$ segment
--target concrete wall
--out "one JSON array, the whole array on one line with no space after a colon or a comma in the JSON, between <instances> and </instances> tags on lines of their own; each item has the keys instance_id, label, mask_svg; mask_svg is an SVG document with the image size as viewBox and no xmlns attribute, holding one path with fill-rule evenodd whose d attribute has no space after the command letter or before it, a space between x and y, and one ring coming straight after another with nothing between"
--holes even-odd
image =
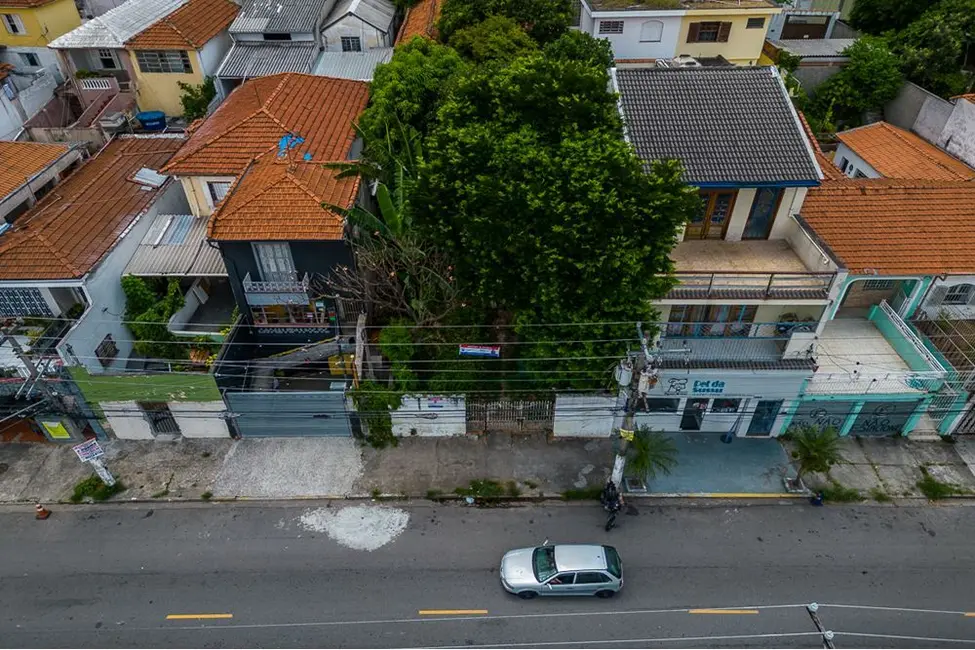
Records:
<instances>
[{"instance_id":1,"label":"concrete wall","mask_svg":"<svg viewBox=\"0 0 975 650\"><path fill-rule=\"evenodd\" d=\"M747 11L740 10L726 14L718 10L709 10L687 11L682 20L681 30L677 45L677 55L685 54L695 57L709 57L722 56L730 62L740 65L755 65L761 56L768 26L773 16L779 13L780 9L756 9ZM688 43L687 39L690 23L709 21L726 22L732 23L728 41L711 43ZM747 19L753 17L765 17L765 28L746 29Z\"/></svg>"},{"instance_id":2,"label":"concrete wall","mask_svg":"<svg viewBox=\"0 0 975 650\"><path fill-rule=\"evenodd\" d=\"M187 438L226 438L231 436L226 421L221 415L228 409L221 400L216 402L170 402L168 405L183 436Z\"/></svg>"},{"instance_id":3,"label":"concrete wall","mask_svg":"<svg viewBox=\"0 0 975 650\"><path fill-rule=\"evenodd\" d=\"M182 92L178 84L198 85L203 83L203 76L200 59L196 51L191 50L187 52L192 69L192 73L148 73L140 70L137 59L137 51L126 52L132 67L135 71L136 92L139 109L143 111L162 111L168 116L179 116L183 114L183 110L180 100Z\"/></svg>"},{"instance_id":4,"label":"concrete wall","mask_svg":"<svg viewBox=\"0 0 975 650\"><path fill-rule=\"evenodd\" d=\"M603 438L612 436L617 397L600 395L561 394L556 397L553 432L554 437L570 437Z\"/></svg>"},{"instance_id":5,"label":"concrete wall","mask_svg":"<svg viewBox=\"0 0 975 650\"><path fill-rule=\"evenodd\" d=\"M975 167L975 104L971 100L956 99L951 113L940 135L936 141L937 145L969 165Z\"/></svg>"},{"instance_id":6,"label":"concrete wall","mask_svg":"<svg viewBox=\"0 0 975 650\"><path fill-rule=\"evenodd\" d=\"M219 182L232 183L236 178L232 176L222 177L194 176L192 177L179 177L180 182L191 214L197 217L209 217L212 213L214 208L206 182Z\"/></svg>"},{"instance_id":7,"label":"concrete wall","mask_svg":"<svg viewBox=\"0 0 975 650\"><path fill-rule=\"evenodd\" d=\"M813 91L831 77L836 74L847 64L848 60L843 60L822 64L814 64L802 63L792 75L799 80L802 85L803 90L807 92Z\"/></svg>"},{"instance_id":8,"label":"concrete wall","mask_svg":"<svg viewBox=\"0 0 975 650\"><path fill-rule=\"evenodd\" d=\"M342 52L341 37L359 37L363 51L382 47L392 47L393 33L384 33L353 15L347 15L334 24L330 26L322 32L324 50Z\"/></svg>"},{"instance_id":9,"label":"concrete wall","mask_svg":"<svg viewBox=\"0 0 975 650\"><path fill-rule=\"evenodd\" d=\"M3 8L0 13L18 15L24 26L26 32L21 35L10 34L4 26L0 26L0 45L11 47L44 47L53 40L81 25L81 20L72 0L58 0L54 2L35 8L11 7L9 3L0 3Z\"/></svg>"},{"instance_id":10,"label":"concrete wall","mask_svg":"<svg viewBox=\"0 0 975 650\"><path fill-rule=\"evenodd\" d=\"M203 48L198 52L198 58L200 62L203 76L215 76L218 69L223 59L231 47L232 41L228 32L225 30L219 33L204 44Z\"/></svg>"},{"instance_id":11,"label":"concrete wall","mask_svg":"<svg viewBox=\"0 0 975 650\"><path fill-rule=\"evenodd\" d=\"M102 402L98 404L103 413L104 417L115 436L120 439L131 440L153 440L154 436L150 424L142 414L142 410L136 401L119 401L117 402Z\"/></svg>"},{"instance_id":12,"label":"concrete wall","mask_svg":"<svg viewBox=\"0 0 975 650\"><path fill-rule=\"evenodd\" d=\"M42 68L53 76L58 84L65 80L65 74L61 67L61 62L55 51L43 46L35 47L19 46L21 47L10 47L4 50L0 50L0 61L14 65L19 72L32 73ZM33 54L39 59L40 67L27 66L20 53L28 53Z\"/></svg>"},{"instance_id":13,"label":"concrete wall","mask_svg":"<svg viewBox=\"0 0 975 650\"><path fill-rule=\"evenodd\" d=\"M424 437L441 437L466 435L466 405L464 396L407 395L403 397L399 408L391 413L392 429L395 436L406 437L414 435Z\"/></svg>"},{"instance_id":14,"label":"concrete wall","mask_svg":"<svg viewBox=\"0 0 975 650\"><path fill-rule=\"evenodd\" d=\"M849 178L855 178L858 171L869 178L882 178L881 174L853 150L841 142L838 146L833 158L837 167L843 170L843 164L844 158L848 163L844 172Z\"/></svg>"},{"instance_id":15,"label":"concrete wall","mask_svg":"<svg viewBox=\"0 0 975 650\"><path fill-rule=\"evenodd\" d=\"M121 285L121 276L156 214L183 213L186 209L185 201L179 187L174 183L169 183L151 207L123 236L89 275L85 288L92 303L58 346L58 351L68 365L83 365L92 375L124 370L126 363L132 352L132 334L122 322L126 301ZM119 352L110 365L104 367L95 356L95 350L107 334L111 334Z\"/></svg>"},{"instance_id":16,"label":"concrete wall","mask_svg":"<svg viewBox=\"0 0 975 650\"><path fill-rule=\"evenodd\" d=\"M616 59L644 59L673 58L677 52L678 39L681 31L681 18L678 12L655 12L649 15L642 11L639 16L634 16L634 12L601 12L598 18L592 21L589 32L592 36L610 41ZM602 20L622 20L624 25L622 34L599 34L600 24ZM659 40L642 42L643 25L649 21L656 21L661 29Z\"/></svg>"},{"instance_id":17,"label":"concrete wall","mask_svg":"<svg viewBox=\"0 0 975 650\"><path fill-rule=\"evenodd\" d=\"M952 104L917 85L910 82L904 82L896 98L884 106L884 117L886 121L906 130L913 130L922 137L934 142L941 132L952 110ZM921 118L922 108L925 115Z\"/></svg>"},{"instance_id":18,"label":"concrete wall","mask_svg":"<svg viewBox=\"0 0 975 650\"><path fill-rule=\"evenodd\" d=\"M975 275L952 275L942 279L937 277L925 297L920 309L928 319L937 319L942 310L949 312L949 316L952 320L959 319L975 319L975 290L971 291L969 305L945 305L943 301L947 290L951 287L964 284L975 285Z\"/></svg>"}]
</instances>

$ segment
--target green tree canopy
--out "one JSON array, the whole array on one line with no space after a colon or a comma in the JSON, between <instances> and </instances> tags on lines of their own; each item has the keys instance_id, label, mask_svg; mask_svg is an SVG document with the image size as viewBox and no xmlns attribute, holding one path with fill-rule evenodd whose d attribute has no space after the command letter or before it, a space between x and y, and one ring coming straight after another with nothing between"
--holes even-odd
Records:
<instances>
[{"instance_id":1,"label":"green tree canopy","mask_svg":"<svg viewBox=\"0 0 975 650\"><path fill-rule=\"evenodd\" d=\"M850 122L856 122L865 111L878 110L897 96L903 81L897 56L890 51L884 39L875 37L862 37L844 52L850 59L848 65L818 88L813 102L814 114L824 115L832 109L837 118Z\"/></svg>"},{"instance_id":2,"label":"green tree canopy","mask_svg":"<svg viewBox=\"0 0 975 650\"><path fill-rule=\"evenodd\" d=\"M449 44L463 56L476 62L495 61L509 61L537 50L537 44L514 20L506 16L491 16L482 22L456 31L450 38Z\"/></svg>"},{"instance_id":3,"label":"green tree canopy","mask_svg":"<svg viewBox=\"0 0 975 650\"><path fill-rule=\"evenodd\" d=\"M442 39L449 42L454 33L462 29L476 25L494 14L509 17L522 27L541 45L554 40L567 31L574 15L573 0L444 0L441 16L438 27Z\"/></svg>"},{"instance_id":4,"label":"green tree canopy","mask_svg":"<svg viewBox=\"0 0 975 650\"><path fill-rule=\"evenodd\" d=\"M188 123L206 116L208 106L216 95L213 77L207 77L201 85L193 85L178 81L178 86L182 92L180 99L183 110L183 117Z\"/></svg>"},{"instance_id":5,"label":"green tree canopy","mask_svg":"<svg viewBox=\"0 0 975 650\"><path fill-rule=\"evenodd\" d=\"M544 54L548 58L583 62L596 68L607 69L614 65L615 60L610 43L607 39L597 39L586 33L581 31L572 30L565 33L544 47Z\"/></svg>"},{"instance_id":6,"label":"green tree canopy","mask_svg":"<svg viewBox=\"0 0 975 650\"><path fill-rule=\"evenodd\" d=\"M937 5L941 0L856 0L850 15L851 24L857 29L868 34L880 35L891 30L899 30L905 28L930 8Z\"/></svg>"},{"instance_id":7,"label":"green tree canopy","mask_svg":"<svg viewBox=\"0 0 975 650\"><path fill-rule=\"evenodd\" d=\"M890 37L892 49L901 61L902 70L909 79L931 91L946 96L961 94L967 90L971 81L962 71L966 55L975 49L975 0L944 0L939 4L925 13L906 28Z\"/></svg>"},{"instance_id":8,"label":"green tree canopy","mask_svg":"<svg viewBox=\"0 0 975 650\"><path fill-rule=\"evenodd\" d=\"M386 146L387 134L403 125L423 134L427 133L436 115L437 108L457 78L465 73L468 67L462 58L451 48L417 36L411 41L397 48L390 62L377 68L370 89L370 104L360 117L359 127L366 144L366 156L373 162L384 167L391 167L393 163L388 154L391 148Z\"/></svg>"}]
</instances>

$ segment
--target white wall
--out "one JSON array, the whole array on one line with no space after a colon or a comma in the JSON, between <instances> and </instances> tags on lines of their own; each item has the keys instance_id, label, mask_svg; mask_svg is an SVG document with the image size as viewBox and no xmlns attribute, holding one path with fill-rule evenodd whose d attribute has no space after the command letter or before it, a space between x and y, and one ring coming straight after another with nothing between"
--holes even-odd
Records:
<instances>
[{"instance_id":1,"label":"white wall","mask_svg":"<svg viewBox=\"0 0 975 650\"><path fill-rule=\"evenodd\" d=\"M800 213L808 188L802 187L796 188L784 188L781 201L778 207L769 237L771 239L786 239L794 222L791 215Z\"/></svg>"},{"instance_id":2,"label":"white wall","mask_svg":"<svg viewBox=\"0 0 975 650\"><path fill-rule=\"evenodd\" d=\"M0 90L0 140L14 140L22 128L26 118L16 100L12 101Z\"/></svg>"},{"instance_id":3,"label":"white wall","mask_svg":"<svg viewBox=\"0 0 975 650\"><path fill-rule=\"evenodd\" d=\"M756 194L756 189L752 188L743 188L738 191L725 237L725 241L740 241Z\"/></svg>"},{"instance_id":4,"label":"white wall","mask_svg":"<svg viewBox=\"0 0 975 650\"><path fill-rule=\"evenodd\" d=\"M572 437L603 438L612 436L613 424L617 397L601 395L558 394L554 409L554 419L553 436L558 437Z\"/></svg>"},{"instance_id":5,"label":"white wall","mask_svg":"<svg viewBox=\"0 0 975 650\"><path fill-rule=\"evenodd\" d=\"M466 434L466 404L463 396L407 395L402 398L400 407L391 413L393 435L404 437L415 435L423 437L437 437L460 436Z\"/></svg>"},{"instance_id":6,"label":"white wall","mask_svg":"<svg viewBox=\"0 0 975 650\"><path fill-rule=\"evenodd\" d=\"M228 409L222 400L216 402L169 402L168 406L183 436L187 438L225 438L230 437L230 432L225 419L221 416Z\"/></svg>"},{"instance_id":7,"label":"white wall","mask_svg":"<svg viewBox=\"0 0 975 650\"><path fill-rule=\"evenodd\" d=\"M65 74L61 67L61 62L55 51L45 47L30 47L10 46L0 52L0 61L14 65L18 72L35 72L42 68L53 76L57 83L64 82ZM19 53L31 53L38 57L40 64L40 68L27 66Z\"/></svg>"},{"instance_id":8,"label":"white wall","mask_svg":"<svg viewBox=\"0 0 975 650\"><path fill-rule=\"evenodd\" d=\"M219 33L204 44L203 48L199 52L200 62L204 77L209 76L215 76L220 64L230 48L231 44L231 37L225 29Z\"/></svg>"},{"instance_id":9,"label":"white wall","mask_svg":"<svg viewBox=\"0 0 975 650\"><path fill-rule=\"evenodd\" d=\"M853 150L841 142L838 146L833 159L837 167L842 169L843 158L849 162L844 173L851 178L855 177L857 170L869 178L881 178L882 175Z\"/></svg>"},{"instance_id":10,"label":"white wall","mask_svg":"<svg viewBox=\"0 0 975 650\"><path fill-rule=\"evenodd\" d=\"M663 12L655 12L651 14L636 15L632 12L619 13L601 12L592 22L589 33L594 37L608 40L611 44L616 59L646 59L673 58L677 53L677 46L681 30L681 17L677 15L670 16ZM642 42L641 37L644 23L652 20L663 24L659 41ZM599 34L599 25L602 20L622 20L624 25L622 34Z\"/></svg>"},{"instance_id":11,"label":"white wall","mask_svg":"<svg viewBox=\"0 0 975 650\"><path fill-rule=\"evenodd\" d=\"M152 206L115 245L88 277L85 287L92 304L64 338L57 348L59 353L68 365L83 365L92 375L122 370L132 353L132 334L123 323L126 300L121 285L121 276L156 214L185 214L188 209L181 187L177 183L169 182ZM111 334L119 352L111 364L105 368L95 356L95 350L107 334Z\"/></svg>"},{"instance_id":12,"label":"white wall","mask_svg":"<svg viewBox=\"0 0 975 650\"><path fill-rule=\"evenodd\" d=\"M936 144L951 154L960 159L970 166L975 167L975 103L969 100L957 99L952 112Z\"/></svg>"},{"instance_id":13,"label":"white wall","mask_svg":"<svg viewBox=\"0 0 975 650\"><path fill-rule=\"evenodd\" d=\"M356 16L348 15L323 31L323 44L325 51L342 51L341 42L341 37L345 36L354 37L359 37L363 51L380 47L392 47L392 33L384 34L373 26L367 24Z\"/></svg>"},{"instance_id":14,"label":"white wall","mask_svg":"<svg viewBox=\"0 0 975 650\"><path fill-rule=\"evenodd\" d=\"M119 402L102 402L98 405L103 411L110 428L117 438L129 440L153 440L154 436L150 424L142 414L142 410L136 401L121 401Z\"/></svg>"},{"instance_id":15,"label":"white wall","mask_svg":"<svg viewBox=\"0 0 975 650\"><path fill-rule=\"evenodd\" d=\"M936 278L926 295L920 309L928 319L937 319L943 309L951 319L975 319L975 289L970 290L970 300L968 305L947 305L943 303L946 292L951 287L964 284L975 285L975 275L952 275L942 279Z\"/></svg>"},{"instance_id":16,"label":"white wall","mask_svg":"<svg viewBox=\"0 0 975 650\"><path fill-rule=\"evenodd\" d=\"M787 240L791 248L802 261L807 268L814 272L833 272L838 270L838 266L829 256L824 249L820 248L808 233L804 231L798 223L791 216L776 225L776 229L780 231L782 238Z\"/></svg>"}]
</instances>

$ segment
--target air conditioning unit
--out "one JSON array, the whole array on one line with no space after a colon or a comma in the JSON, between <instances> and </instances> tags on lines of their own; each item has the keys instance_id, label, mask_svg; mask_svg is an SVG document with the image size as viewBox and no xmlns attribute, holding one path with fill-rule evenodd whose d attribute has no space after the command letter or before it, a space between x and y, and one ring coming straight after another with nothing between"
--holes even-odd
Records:
<instances>
[{"instance_id":1,"label":"air conditioning unit","mask_svg":"<svg viewBox=\"0 0 975 650\"><path fill-rule=\"evenodd\" d=\"M672 59L659 59L655 62L658 67L671 68L702 67L701 63L694 58L688 55L680 55Z\"/></svg>"},{"instance_id":2,"label":"air conditioning unit","mask_svg":"<svg viewBox=\"0 0 975 650\"><path fill-rule=\"evenodd\" d=\"M99 121L100 127L106 131L113 132L123 128L127 123L127 119L124 113L120 112L116 112L102 117Z\"/></svg>"}]
</instances>

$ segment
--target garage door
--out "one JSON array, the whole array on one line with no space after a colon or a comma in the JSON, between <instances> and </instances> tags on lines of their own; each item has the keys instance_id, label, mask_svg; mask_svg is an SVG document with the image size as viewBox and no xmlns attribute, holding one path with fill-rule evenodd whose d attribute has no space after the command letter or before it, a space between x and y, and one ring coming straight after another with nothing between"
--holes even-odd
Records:
<instances>
[{"instance_id":1,"label":"garage door","mask_svg":"<svg viewBox=\"0 0 975 650\"><path fill-rule=\"evenodd\" d=\"M853 401L805 401L800 404L790 423L788 430L793 431L799 428L806 426L821 430L831 427L839 433L855 405Z\"/></svg>"},{"instance_id":2,"label":"garage door","mask_svg":"<svg viewBox=\"0 0 975 650\"><path fill-rule=\"evenodd\" d=\"M849 435L868 436L888 436L900 434L919 405L921 401L894 401L892 402L866 402L855 420Z\"/></svg>"},{"instance_id":3,"label":"garage door","mask_svg":"<svg viewBox=\"0 0 975 650\"><path fill-rule=\"evenodd\" d=\"M345 404L345 396L343 391L310 392L226 393L227 401L239 434L243 437L267 437L352 436L350 421Z\"/></svg>"}]
</instances>

